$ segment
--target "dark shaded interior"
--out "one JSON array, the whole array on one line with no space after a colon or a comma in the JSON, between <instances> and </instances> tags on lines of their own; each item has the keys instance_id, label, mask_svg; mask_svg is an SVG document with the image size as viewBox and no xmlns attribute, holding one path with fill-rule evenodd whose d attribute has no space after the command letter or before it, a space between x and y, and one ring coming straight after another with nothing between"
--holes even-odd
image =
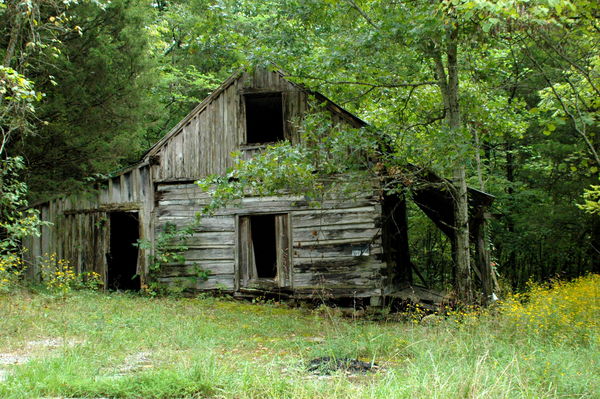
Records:
<instances>
[{"instance_id":1,"label":"dark shaded interior","mask_svg":"<svg viewBox=\"0 0 600 399\"><path fill-rule=\"evenodd\" d=\"M452 237L453 233L454 219L454 202L451 194L448 189L436 186L428 186L413 190L413 199L417 205L448 237ZM469 218L471 220L482 216L483 212L490 206L495 197L476 189L468 188Z\"/></svg>"},{"instance_id":2,"label":"dark shaded interior","mask_svg":"<svg viewBox=\"0 0 600 399\"><path fill-rule=\"evenodd\" d=\"M252 240L254 252L257 274L257 278L275 278L277 271L277 259L275 221L275 215L258 215L250 217Z\"/></svg>"},{"instance_id":3,"label":"dark shaded interior","mask_svg":"<svg viewBox=\"0 0 600 399\"><path fill-rule=\"evenodd\" d=\"M418 278L418 282L429 288L435 285L439 288L445 286L445 264L446 247L451 253L450 273L453 281L455 280L456 266L456 255L454 211L454 200L450 181L445 180L430 172L417 172L421 182L409 188L413 202L445 237L428 235L419 248L429 248L429 254L409 247L410 238L405 194L385 194L382 203L382 241L384 248L384 258L389 267L388 271L396 285L415 283L413 276ZM490 268L489 251L487 251L483 227L487 211L495 199L490 194L468 187L469 225L470 238L473 244L474 259L473 268L475 274L480 280L485 291L491 293L489 279L492 274ZM415 255L414 260L411 256L411 251ZM420 259L417 264L412 261ZM450 248L445 245L449 242Z\"/></svg>"},{"instance_id":4,"label":"dark shaded interior","mask_svg":"<svg viewBox=\"0 0 600 399\"><path fill-rule=\"evenodd\" d=\"M246 116L247 144L252 144L276 142L284 139L282 97L282 93L263 93L259 94L245 94Z\"/></svg>"},{"instance_id":5,"label":"dark shaded interior","mask_svg":"<svg viewBox=\"0 0 600 399\"><path fill-rule=\"evenodd\" d=\"M111 290L140 290L140 279L136 272L138 255L138 248L134 245L139 238L139 218L137 212L114 212L110 214L110 252L108 256L107 288Z\"/></svg>"},{"instance_id":6,"label":"dark shaded interior","mask_svg":"<svg viewBox=\"0 0 600 399\"><path fill-rule=\"evenodd\" d=\"M406 201L404 194L387 194L383 196L382 206L382 210L384 217L382 221L382 242L385 249L384 253L384 257L388 265L395 265L394 283L406 282L413 283L412 268L409 249L408 228Z\"/></svg>"}]
</instances>

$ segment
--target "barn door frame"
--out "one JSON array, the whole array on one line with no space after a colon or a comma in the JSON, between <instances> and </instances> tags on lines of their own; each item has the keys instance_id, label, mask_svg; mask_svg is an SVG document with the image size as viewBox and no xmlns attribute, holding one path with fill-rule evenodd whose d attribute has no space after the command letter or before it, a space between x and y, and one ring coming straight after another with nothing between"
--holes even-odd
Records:
<instances>
[{"instance_id":1,"label":"barn door frame","mask_svg":"<svg viewBox=\"0 0 600 399\"><path fill-rule=\"evenodd\" d=\"M133 210L111 210L107 212L107 240L106 266L104 275L105 289L120 289L119 285L123 285L126 290L140 291L142 287L143 279L141 271L141 262L143 254L137 243L142 236L142 224L141 213L138 208ZM134 223L137 227L137 233L134 241L128 237L113 237L116 233L115 229L119 227L123 228L123 220L127 220L130 229L129 233L133 232ZM131 250L130 246L136 248L135 261L133 256L125 262L118 258L123 255L129 256L133 254L127 252ZM121 219L121 226L116 226L114 221ZM114 281L115 275L119 277ZM114 246L119 242L116 249ZM120 253L116 253L117 249Z\"/></svg>"},{"instance_id":2,"label":"barn door frame","mask_svg":"<svg viewBox=\"0 0 600 399\"><path fill-rule=\"evenodd\" d=\"M252 288L266 289L281 288L292 288L293 272L291 251L292 247L291 226L290 213L250 213L236 215L236 270L235 289ZM264 238L272 243L275 251L276 272L274 277L259 277L254 250L255 246L252 234L252 218L257 223L259 217L269 217L273 217L274 229L274 236Z\"/></svg>"}]
</instances>

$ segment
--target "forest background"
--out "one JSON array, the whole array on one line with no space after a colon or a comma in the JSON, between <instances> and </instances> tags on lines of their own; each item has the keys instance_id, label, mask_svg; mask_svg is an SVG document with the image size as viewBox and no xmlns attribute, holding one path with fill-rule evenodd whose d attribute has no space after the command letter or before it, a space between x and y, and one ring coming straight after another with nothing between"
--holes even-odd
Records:
<instances>
[{"instance_id":1,"label":"forest background","mask_svg":"<svg viewBox=\"0 0 600 399\"><path fill-rule=\"evenodd\" d=\"M425 166L444 176L455 176L457 162L463 167L467 184L495 195L489 226L490 247L498 273L515 289L529 281L600 272L599 158L600 78L600 5L594 0L446 0L442 1L308 0L71 1L55 0L0 0L0 114L2 170L0 213L3 232L5 251L36 226L22 209L26 204L76 191L133 162L232 72L244 66L278 66L295 81L321 92L368 122L374 135L392 148L391 162L400 166L410 163ZM410 211L411 247L416 263L430 266L425 272L428 280L444 279L435 266L448 262L447 240L416 208ZM446 99L442 81L457 88L457 109L460 104L460 127L450 130L447 123L452 106Z\"/></svg>"}]
</instances>

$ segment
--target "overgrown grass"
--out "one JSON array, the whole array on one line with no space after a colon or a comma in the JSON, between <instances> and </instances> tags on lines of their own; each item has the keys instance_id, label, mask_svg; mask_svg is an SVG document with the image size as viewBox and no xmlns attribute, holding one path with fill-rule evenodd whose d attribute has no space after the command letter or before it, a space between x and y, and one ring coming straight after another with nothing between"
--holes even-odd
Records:
<instances>
[{"instance_id":1,"label":"overgrown grass","mask_svg":"<svg viewBox=\"0 0 600 399\"><path fill-rule=\"evenodd\" d=\"M600 374L600 337L598 333L600 276L589 276L568 284L558 284L553 287L534 287L527 298L514 298L481 315L461 311L426 325L407 322L373 322L322 316L309 311L272 304L253 304L214 298L194 299L149 298L132 295L81 292L59 299L41 295L22 294L0 297L0 367L7 373L0 387L0 398L76 397L151 398L593 398L600 397L598 378ZM309 374L304 367L309 360L321 356L349 357L375 362L383 368L369 375L349 376L341 372L325 378Z\"/></svg>"}]
</instances>

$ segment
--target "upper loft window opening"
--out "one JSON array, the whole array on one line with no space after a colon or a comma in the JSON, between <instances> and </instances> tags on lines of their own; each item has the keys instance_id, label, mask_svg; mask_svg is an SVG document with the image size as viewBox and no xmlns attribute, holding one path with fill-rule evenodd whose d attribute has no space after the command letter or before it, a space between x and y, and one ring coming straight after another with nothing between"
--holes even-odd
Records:
<instances>
[{"instance_id":1,"label":"upper loft window opening","mask_svg":"<svg viewBox=\"0 0 600 399\"><path fill-rule=\"evenodd\" d=\"M261 93L245 94L246 120L246 144L254 144L269 143L284 140L284 130L282 92L272 92L270 93Z\"/></svg>"}]
</instances>

